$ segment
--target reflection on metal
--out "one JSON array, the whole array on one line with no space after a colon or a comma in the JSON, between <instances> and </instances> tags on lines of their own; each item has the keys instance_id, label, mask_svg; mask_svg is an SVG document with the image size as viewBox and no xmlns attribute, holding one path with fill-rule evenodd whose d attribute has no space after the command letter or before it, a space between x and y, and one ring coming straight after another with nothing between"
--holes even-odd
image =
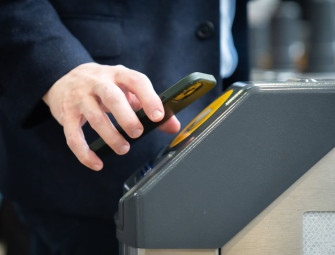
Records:
<instances>
[{"instance_id":1,"label":"reflection on metal","mask_svg":"<svg viewBox=\"0 0 335 255\"><path fill-rule=\"evenodd\" d=\"M311 212L322 212L334 216L335 206L335 148L330 152L278 198L224 246L222 247L221 254L230 255L265 255L269 254L274 255L280 254L291 255L302 254L306 255L315 254L335 254L335 248L334 243L325 242L324 238L309 237L303 240L303 218ZM327 228L328 234L323 230L323 235L334 236L334 225ZM314 253L307 248L313 245L318 248ZM318 253L317 250L322 250L327 252ZM335 224L333 220L331 224Z\"/></svg>"},{"instance_id":2,"label":"reflection on metal","mask_svg":"<svg viewBox=\"0 0 335 255\"><path fill-rule=\"evenodd\" d=\"M139 249L123 245L122 244L122 248L120 252L120 255L219 255L219 249Z\"/></svg>"},{"instance_id":3,"label":"reflection on metal","mask_svg":"<svg viewBox=\"0 0 335 255\"><path fill-rule=\"evenodd\" d=\"M163 250L149 249L140 249L138 255L219 255L218 250L193 250L181 249L167 250L161 249Z\"/></svg>"},{"instance_id":4,"label":"reflection on metal","mask_svg":"<svg viewBox=\"0 0 335 255\"><path fill-rule=\"evenodd\" d=\"M140 250L126 245L122 243L120 243L119 246L120 247L119 250L119 255L139 255L138 250Z\"/></svg>"},{"instance_id":5,"label":"reflection on metal","mask_svg":"<svg viewBox=\"0 0 335 255\"><path fill-rule=\"evenodd\" d=\"M140 249L131 247L121 243L120 246L120 255L219 255L219 249Z\"/></svg>"}]
</instances>

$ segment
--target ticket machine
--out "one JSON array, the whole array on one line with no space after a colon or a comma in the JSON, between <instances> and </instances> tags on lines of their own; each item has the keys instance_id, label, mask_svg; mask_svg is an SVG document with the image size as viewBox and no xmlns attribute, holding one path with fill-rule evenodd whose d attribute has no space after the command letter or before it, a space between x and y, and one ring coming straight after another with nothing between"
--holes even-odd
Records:
<instances>
[{"instance_id":1,"label":"ticket machine","mask_svg":"<svg viewBox=\"0 0 335 255\"><path fill-rule=\"evenodd\" d=\"M116 216L117 236L121 244L120 253L127 254L280 254L335 254L334 242L326 240L335 240L335 151L331 150L335 147L335 80L296 79L282 82L235 83L227 89L225 93L206 108L171 142L163 152L145 166L138 169L124 184L124 194L119 203L118 212ZM330 253L313 253L327 248Z\"/></svg>"}]
</instances>

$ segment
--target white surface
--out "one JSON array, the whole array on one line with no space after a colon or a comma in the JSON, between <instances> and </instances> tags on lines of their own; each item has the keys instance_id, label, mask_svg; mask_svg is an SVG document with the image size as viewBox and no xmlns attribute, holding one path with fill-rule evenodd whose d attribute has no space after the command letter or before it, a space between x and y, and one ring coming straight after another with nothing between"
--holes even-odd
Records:
<instances>
[{"instance_id":1,"label":"white surface","mask_svg":"<svg viewBox=\"0 0 335 255\"><path fill-rule=\"evenodd\" d=\"M331 255L335 254L335 212L306 212L303 216L303 255L316 255L320 254L325 255Z\"/></svg>"}]
</instances>

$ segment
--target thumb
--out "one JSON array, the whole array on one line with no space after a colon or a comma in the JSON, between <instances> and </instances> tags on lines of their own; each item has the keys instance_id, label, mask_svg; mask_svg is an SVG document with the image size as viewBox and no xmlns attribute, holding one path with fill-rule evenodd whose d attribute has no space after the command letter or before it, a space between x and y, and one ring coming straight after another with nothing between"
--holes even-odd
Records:
<instances>
[{"instance_id":1,"label":"thumb","mask_svg":"<svg viewBox=\"0 0 335 255\"><path fill-rule=\"evenodd\" d=\"M178 119L177 119L175 115L174 115L171 117L157 128L160 128L158 129L166 133L171 134L177 133L180 129L180 123Z\"/></svg>"}]
</instances>

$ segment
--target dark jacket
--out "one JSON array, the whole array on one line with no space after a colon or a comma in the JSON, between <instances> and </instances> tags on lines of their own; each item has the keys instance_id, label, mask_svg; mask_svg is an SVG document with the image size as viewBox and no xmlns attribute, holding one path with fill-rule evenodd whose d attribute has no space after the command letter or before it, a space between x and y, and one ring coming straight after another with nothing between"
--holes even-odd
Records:
<instances>
[{"instance_id":1,"label":"dark jacket","mask_svg":"<svg viewBox=\"0 0 335 255\"><path fill-rule=\"evenodd\" d=\"M156 131L137 142L126 156L117 156L113 154L104 159L105 167L101 172L94 172L81 165L67 147L62 128L51 116L47 107L42 103L41 98L56 80L80 64L93 61L110 65L121 64L146 74L152 82L157 92L161 92L186 75L196 71L214 74L219 82L219 1L197 0L188 1L180 0L169 1L161 0L89 0L28 0L14 1L1 1L0 9L0 110L3 115L1 123L6 150L7 168L0 171L0 188L2 193L16 202L33 216L45 214L70 217L94 217L112 219L120 196L122 182L137 168L156 155L159 150L173 138ZM221 93L222 88L219 84L215 90L179 115L183 126L210 102ZM214 31L206 36L199 34L197 29L205 20L214 23ZM93 131L85 127L85 134L89 143L98 137ZM36 225L44 223L33 222Z\"/></svg>"}]
</instances>

